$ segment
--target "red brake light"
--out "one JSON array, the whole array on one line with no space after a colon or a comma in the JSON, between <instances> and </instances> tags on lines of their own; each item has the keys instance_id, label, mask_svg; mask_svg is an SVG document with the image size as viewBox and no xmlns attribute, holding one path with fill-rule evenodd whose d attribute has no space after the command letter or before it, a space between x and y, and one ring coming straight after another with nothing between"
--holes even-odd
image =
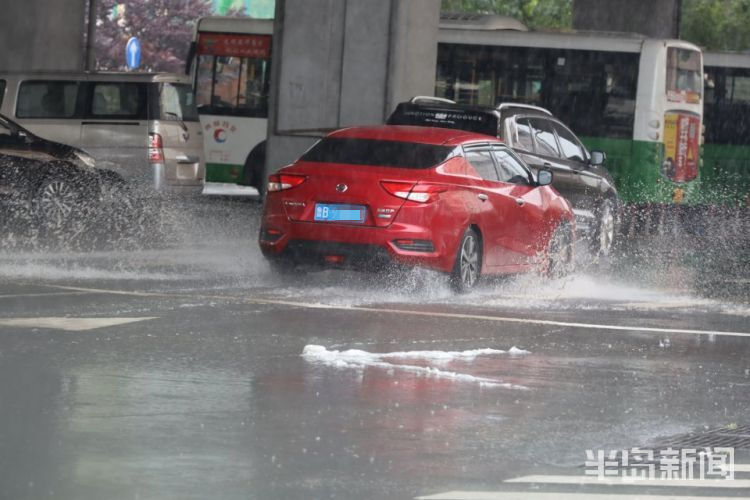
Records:
<instances>
[{"instance_id":1,"label":"red brake light","mask_svg":"<svg viewBox=\"0 0 750 500\"><path fill-rule=\"evenodd\" d=\"M401 182L381 181L382 187L390 194L399 198L408 199L409 194L416 183L410 182Z\"/></svg>"},{"instance_id":2,"label":"red brake light","mask_svg":"<svg viewBox=\"0 0 750 500\"><path fill-rule=\"evenodd\" d=\"M163 146L162 138L160 134L153 133L149 133L149 147L154 148L162 148Z\"/></svg>"},{"instance_id":3,"label":"red brake light","mask_svg":"<svg viewBox=\"0 0 750 500\"><path fill-rule=\"evenodd\" d=\"M422 203L429 203L435 201L439 193L446 191L444 187L436 185L422 184L416 184L408 182L396 182L382 181L381 184L385 190L394 196L411 201Z\"/></svg>"},{"instance_id":4,"label":"red brake light","mask_svg":"<svg viewBox=\"0 0 750 500\"><path fill-rule=\"evenodd\" d=\"M163 143L161 135L154 133L149 133L149 141L148 154L150 163L164 163Z\"/></svg>"},{"instance_id":5,"label":"red brake light","mask_svg":"<svg viewBox=\"0 0 750 500\"><path fill-rule=\"evenodd\" d=\"M276 174L269 176L268 192L275 192L290 189L299 185L306 180L306 176L290 174Z\"/></svg>"}]
</instances>

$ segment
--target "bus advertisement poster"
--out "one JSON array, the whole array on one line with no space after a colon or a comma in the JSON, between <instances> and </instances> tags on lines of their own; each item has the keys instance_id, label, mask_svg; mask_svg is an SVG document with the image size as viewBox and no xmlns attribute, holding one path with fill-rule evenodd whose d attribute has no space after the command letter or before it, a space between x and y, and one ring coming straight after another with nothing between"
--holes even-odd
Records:
<instances>
[{"instance_id":1,"label":"bus advertisement poster","mask_svg":"<svg viewBox=\"0 0 750 500\"><path fill-rule=\"evenodd\" d=\"M673 182L680 183L688 182L695 179L698 175L700 118L693 114L682 112L671 112L665 114L664 133L664 139L665 153L662 174Z\"/></svg>"}]
</instances>

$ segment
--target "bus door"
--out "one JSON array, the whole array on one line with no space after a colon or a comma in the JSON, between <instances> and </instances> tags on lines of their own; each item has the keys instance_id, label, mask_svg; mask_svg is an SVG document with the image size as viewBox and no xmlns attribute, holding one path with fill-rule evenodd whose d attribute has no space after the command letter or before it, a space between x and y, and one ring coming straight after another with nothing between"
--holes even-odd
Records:
<instances>
[{"instance_id":1,"label":"bus door","mask_svg":"<svg viewBox=\"0 0 750 500\"><path fill-rule=\"evenodd\" d=\"M206 158L206 181L236 183L246 178L244 170L250 151L267 137L268 98L270 87L271 35L202 32L198 34L196 74L196 96L204 140L204 150Z\"/></svg>"}]
</instances>

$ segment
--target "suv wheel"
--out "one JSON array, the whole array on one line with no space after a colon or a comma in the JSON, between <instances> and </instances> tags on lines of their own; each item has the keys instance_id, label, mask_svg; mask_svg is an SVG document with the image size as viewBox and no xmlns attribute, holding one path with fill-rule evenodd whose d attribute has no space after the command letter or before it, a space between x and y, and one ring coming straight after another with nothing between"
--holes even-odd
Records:
<instances>
[{"instance_id":1,"label":"suv wheel","mask_svg":"<svg viewBox=\"0 0 750 500\"><path fill-rule=\"evenodd\" d=\"M616 219L614 202L610 199L606 197L602 202L597 211L597 225L592 238L591 250L595 257L608 257L612 252L614 243L616 228Z\"/></svg>"}]
</instances>

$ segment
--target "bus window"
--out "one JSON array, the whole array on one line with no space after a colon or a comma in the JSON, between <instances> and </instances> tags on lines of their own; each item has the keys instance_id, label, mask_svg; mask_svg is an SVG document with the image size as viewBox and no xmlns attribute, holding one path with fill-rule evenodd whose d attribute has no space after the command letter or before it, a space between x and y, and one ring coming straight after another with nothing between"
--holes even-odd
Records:
<instances>
[{"instance_id":1,"label":"bus window","mask_svg":"<svg viewBox=\"0 0 750 500\"><path fill-rule=\"evenodd\" d=\"M706 130L706 142L710 144L722 144L745 145L750 144L750 127L747 123L746 117L750 114L750 69L740 68L706 67L706 81L704 105L704 122Z\"/></svg>"},{"instance_id":2,"label":"bus window","mask_svg":"<svg viewBox=\"0 0 750 500\"><path fill-rule=\"evenodd\" d=\"M699 103L702 94L703 80L701 72L701 57L700 52L692 50L669 47L667 53L667 70L666 89L668 100L675 102Z\"/></svg>"},{"instance_id":3,"label":"bus window","mask_svg":"<svg viewBox=\"0 0 750 500\"><path fill-rule=\"evenodd\" d=\"M254 117L267 119L270 71L270 36L254 35L201 34L199 38L197 71L196 78L197 85L196 98L201 114Z\"/></svg>"},{"instance_id":4,"label":"bus window","mask_svg":"<svg viewBox=\"0 0 750 500\"><path fill-rule=\"evenodd\" d=\"M196 99L199 106L206 106L210 104L213 90L213 68L215 60L215 57L207 56L198 57L197 72L196 70L197 78L195 87Z\"/></svg>"},{"instance_id":5,"label":"bus window","mask_svg":"<svg viewBox=\"0 0 750 500\"><path fill-rule=\"evenodd\" d=\"M545 48L451 44L441 43L438 48L438 59L435 95L451 99L463 104L497 105L506 101L540 105L548 109L579 134L586 136L603 136L617 138L631 138L633 133L639 54L590 50L567 50L555 48Z\"/></svg>"}]
</instances>

